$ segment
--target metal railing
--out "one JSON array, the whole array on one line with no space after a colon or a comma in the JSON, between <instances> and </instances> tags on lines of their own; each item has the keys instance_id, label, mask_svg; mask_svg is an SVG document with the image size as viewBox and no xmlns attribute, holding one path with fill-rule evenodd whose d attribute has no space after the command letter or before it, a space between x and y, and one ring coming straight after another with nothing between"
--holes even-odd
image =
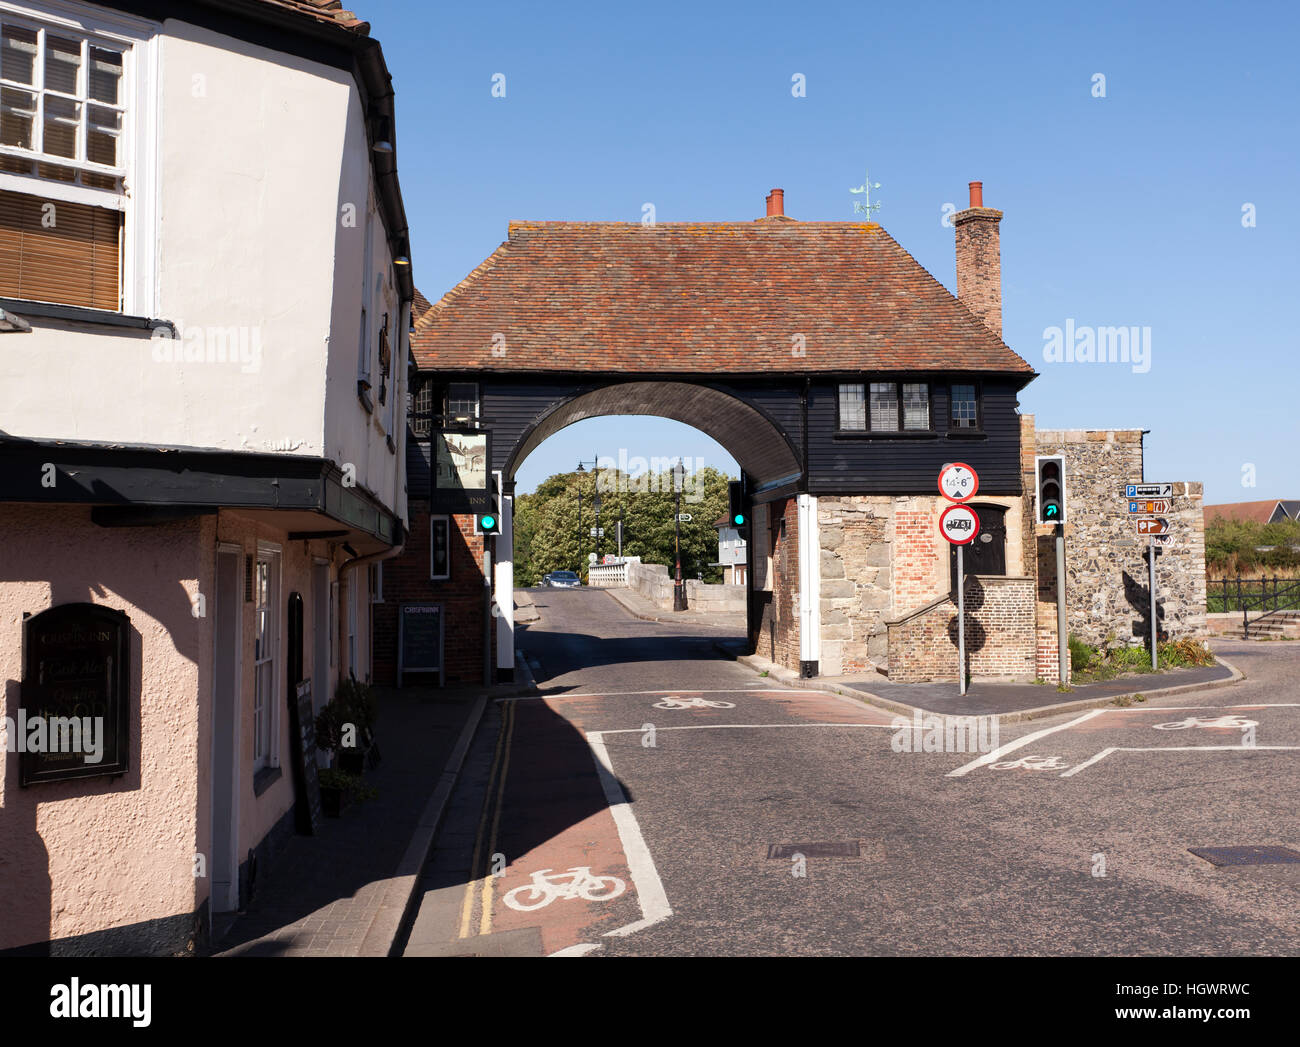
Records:
<instances>
[{"instance_id":1,"label":"metal railing","mask_svg":"<svg viewBox=\"0 0 1300 1047\"><path fill-rule=\"evenodd\" d=\"M1225 613L1232 610L1241 610L1243 620L1243 636L1248 638L1251 625L1280 612L1300 609L1300 579L1272 578L1263 577L1252 579L1238 577L1234 579L1207 579L1207 613ZM1251 610L1262 611L1252 624L1248 616Z\"/></svg>"}]
</instances>

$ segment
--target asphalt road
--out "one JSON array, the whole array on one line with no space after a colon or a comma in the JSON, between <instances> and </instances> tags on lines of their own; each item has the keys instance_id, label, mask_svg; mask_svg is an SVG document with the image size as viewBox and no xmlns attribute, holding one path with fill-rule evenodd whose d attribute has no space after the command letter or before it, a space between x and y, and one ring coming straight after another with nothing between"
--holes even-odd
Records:
<instances>
[{"instance_id":1,"label":"asphalt road","mask_svg":"<svg viewBox=\"0 0 1300 1047\"><path fill-rule=\"evenodd\" d=\"M429 876L410 954L761 955L1294 955L1300 952L1300 863L1217 867L1188 852L1191 847L1281 845L1300 849L1300 643L1223 643L1217 649L1248 675L1243 683L1124 708L1109 708L1001 727L991 752L924 751L923 737L899 731L891 714L838 695L781 689L711 652L712 632L640 621L599 590L539 590L534 594L541 617L520 634L544 697L499 702L481 730ZM819 856L815 845L856 845L857 856Z\"/></svg>"}]
</instances>

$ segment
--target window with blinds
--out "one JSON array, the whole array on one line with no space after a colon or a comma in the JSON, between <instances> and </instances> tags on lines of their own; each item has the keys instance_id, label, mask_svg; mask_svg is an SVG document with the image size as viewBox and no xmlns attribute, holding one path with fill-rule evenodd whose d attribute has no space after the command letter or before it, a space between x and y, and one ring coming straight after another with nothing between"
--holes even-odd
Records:
<instances>
[{"instance_id":1,"label":"window with blinds","mask_svg":"<svg viewBox=\"0 0 1300 1047\"><path fill-rule=\"evenodd\" d=\"M122 211L0 190L0 297L56 303L114 311L121 309L121 267Z\"/></svg>"}]
</instances>

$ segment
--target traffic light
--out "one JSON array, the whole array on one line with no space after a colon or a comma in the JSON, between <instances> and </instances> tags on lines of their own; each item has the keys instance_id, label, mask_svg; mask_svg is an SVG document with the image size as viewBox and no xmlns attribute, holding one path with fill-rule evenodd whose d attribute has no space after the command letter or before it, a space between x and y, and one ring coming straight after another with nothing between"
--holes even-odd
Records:
<instances>
[{"instance_id":1,"label":"traffic light","mask_svg":"<svg viewBox=\"0 0 1300 1047\"><path fill-rule=\"evenodd\" d=\"M749 508L745 499L743 481L730 481L729 486L729 525L737 530L740 540L749 541L750 525Z\"/></svg>"},{"instance_id":2,"label":"traffic light","mask_svg":"<svg viewBox=\"0 0 1300 1047\"><path fill-rule=\"evenodd\" d=\"M488 492L489 509L475 514L475 535L498 535L502 533L499 507L500 503L498 483L494 473L488 480Z\"/></svg>"},{"instance_id":3,"label":"traffic light","mask_svg":"<svg viewBox=\"0 0 1300 1047\"><path fill-rule=\"evenodd\" d=\"M1035 458L1036 472L1036 519L1039 524L1057 524L1066 522L1065 460L1063 456L1039 456Z\"/></svg>"}]
</instances>

